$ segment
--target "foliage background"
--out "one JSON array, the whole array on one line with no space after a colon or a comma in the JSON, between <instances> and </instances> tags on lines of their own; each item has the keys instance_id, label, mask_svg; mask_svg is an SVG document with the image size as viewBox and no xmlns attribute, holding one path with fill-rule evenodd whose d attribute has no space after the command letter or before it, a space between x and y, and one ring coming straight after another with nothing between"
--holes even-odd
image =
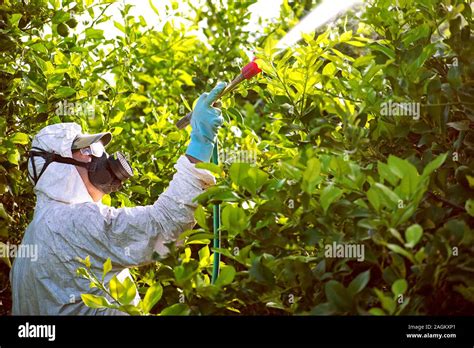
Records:
<instances>
[{"instance_id":1,"label":"foliage background","mask_svg":"<svg viewBox=\"0 0 474 348\"><path fill-rule=\"evenodd\" d=\"M303 39L297 46L281 54L274 49L276 41L316 5L317 1L284 1L279 20L268 24L261 33L249 33L244 29L250 15L247 9L254 1L215 0L186 2L193 11L182 11L184 2L173 2L161 16L160 31L149 27L143 18L129 16L129 5L121 7L122 18L109 18L105 10L114 1L68 0L4 1L0 8L0 115L0 193L0 240L18 245L36 204L31 185L26 178L26 156L32 136L47 124L75 120L88 132L111 130L116 137L108 150L129 152L137 174L122 192L105 197L104 203L116 206L150 205L167 186L173 174L173 164L184 151L190 130L178 131L172 124L189 110L194 100L219 80L231 80L248 60L245 50L250 39L265 71L259 78L242 86L221 104L227 122L219 134L220 147L229 152L256 151L257 165L224 163L218 168L210 166L220 183L199 197L198 226L183 236L184 246L174 249L167 259L132 271L137 283L124 285L148 296L137 310L119 290L114 296L129 313L194 314L472 314L474 309L473 244L474 191L473 28L471 4L462 0L370 0L366 6ZM210 285L213 252L210 243L212 203L222 203L222 273L216 285ZM324 246L333 242L365 245L365 261L324 257ZM389 102L421 103L420 118L383 115L382 105ZM82 113L57 115L57 102L95 102L95 118ZM10 260L4 259L0 273L2 313L8 315L11 305L8 277ZM110 20L125 35L107 40L97 24ZM171 13L189 19L190 26L176 25L168 19ZM194 36L193 31L205 19L204 37ZM103 265L86 263L83 275Z\"/></svg>"}]
</instances>

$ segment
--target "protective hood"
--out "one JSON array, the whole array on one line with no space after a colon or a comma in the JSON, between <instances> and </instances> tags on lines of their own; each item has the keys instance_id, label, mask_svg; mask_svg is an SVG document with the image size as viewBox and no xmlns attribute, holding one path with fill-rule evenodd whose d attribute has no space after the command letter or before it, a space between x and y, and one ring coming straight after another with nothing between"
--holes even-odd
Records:
<instances>
[{"instance_id":1,"label":"protective hood","mask_svg":"<svg viewBox=\"0 0 474 348\"><path fill-rule=\"evenodd\" d=\"M62 202L72 204L88 202L93 202L75 166L62 163L52 162L47 167L36 184L34 189L40 203L40 198L44 195L51 199ZM48 152L52 152L65 157L72 158L71 146L77 136L82 134L82 129L77 123L60 123L44 127L33 139L32 144L32 148L38 148ZM35 156L34 159L30 158L28 162L28 172L33 176L33 170L32 161L34 161L37 173L41 171L45 161L42 157Z\"/></svg>"}]
</instances>

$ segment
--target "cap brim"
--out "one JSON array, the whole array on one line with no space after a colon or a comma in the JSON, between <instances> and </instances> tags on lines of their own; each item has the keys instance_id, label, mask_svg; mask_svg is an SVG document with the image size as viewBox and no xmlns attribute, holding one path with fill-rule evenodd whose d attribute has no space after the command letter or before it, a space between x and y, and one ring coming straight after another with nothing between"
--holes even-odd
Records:
<instances>
[{"instance_id":1,"label":"cap brim","mask_svg":"<svg viewBox=\"0 0 474 348\"><path fill-rule=\"evenodd\" d=\"M74 140L71 148L74 150L84 148L89 146L94 143L101 141L105 147L111 140L112 136L110 132L103 132L105 133L87 134L82 134L77 136L75 140Z\"/></svg>"}]
</instances>

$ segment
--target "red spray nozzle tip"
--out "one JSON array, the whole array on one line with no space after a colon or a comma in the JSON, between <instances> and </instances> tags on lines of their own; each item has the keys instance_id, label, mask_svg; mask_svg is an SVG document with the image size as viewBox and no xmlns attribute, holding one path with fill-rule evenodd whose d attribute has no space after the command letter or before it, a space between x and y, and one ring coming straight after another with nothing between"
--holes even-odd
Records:
<instances>
[{"instance_id":1,"label":"red spray nozzle tip","mask_svg":"<svg viewBox=\"0 0 474 348\"><path fill-rule=\"evenodd\" d=\"M261 72L262 70L260 69L255 61L253 61L244 66L241 72L245 79L249 79Z\"/></svg>"}]
</instances>

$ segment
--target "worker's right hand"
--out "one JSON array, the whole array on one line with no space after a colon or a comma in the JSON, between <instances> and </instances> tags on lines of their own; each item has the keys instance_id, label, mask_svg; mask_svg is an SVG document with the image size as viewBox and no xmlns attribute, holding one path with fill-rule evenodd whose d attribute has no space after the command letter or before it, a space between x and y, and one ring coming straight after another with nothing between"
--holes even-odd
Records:
<instances>
[{"instance_id":1,"label":"worker's right hand","mask_svg":"<svg viewBox=\"0 0 474 348\"><path fill-rule=\"evenodd\" d=\"M219 127L223 124L223 118L220 110L211 106L221 92L226 86L226 82L219 82L210 93L203 93L199 98L193 111L191 121L192 130L191 133L191 140L187 149L186 154L204 162L208 162L211 156Z\"/></svg>"}]
</instances>

